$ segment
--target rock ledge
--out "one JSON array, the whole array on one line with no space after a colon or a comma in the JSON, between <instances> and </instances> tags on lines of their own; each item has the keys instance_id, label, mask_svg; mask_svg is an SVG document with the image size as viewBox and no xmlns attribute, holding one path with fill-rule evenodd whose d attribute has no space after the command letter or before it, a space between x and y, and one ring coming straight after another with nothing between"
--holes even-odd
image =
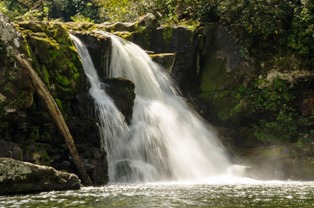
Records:
<instances>
[{"instance_id":1,"label":"rock ledge","mask_svg":"<svg viewBox=\"0 0 314 208\"><path fill-rule=\"evenodd\" d=\"M0 195L13 194L28 193L49 191L56 190L68 190L79 189L81 185L79 178L76 175L59 171L56 170L50 167L42 166L37 165L8 158L0 158Z\"/></svg>"}]
</instances>

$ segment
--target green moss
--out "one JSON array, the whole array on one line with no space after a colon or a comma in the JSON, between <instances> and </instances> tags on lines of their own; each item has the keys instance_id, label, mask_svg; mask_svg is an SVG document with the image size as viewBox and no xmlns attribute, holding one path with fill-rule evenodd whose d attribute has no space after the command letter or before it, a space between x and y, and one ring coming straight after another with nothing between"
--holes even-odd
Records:
<instances>
[{"instance_id":1,"label":"green moss","mask_svg":"<svg viewBox=\"0 0 314 208\"><path fill-rule=\"evenodd\" d=\"M56 98L55 101L59 109L62 110L63 109L62 102L60 99Z\"/></svg>"},{"instance_id":2,"label":"green moss","mask_svg":"<svg viewBox=\"0 0 314 208\"><path fill-rule=\"evenodd\" d=\"M118 32L114 32L114 34L124 39L130 40L132 37L133 33L129 32L122 31L124 32L119 31Z\"/></svg>"},{"instance_id":3,"label":"green moss","mask_svg":"<svg viewBox=\"0 0 314 208\"><path fill-rule=\"evenodd\" d=\"M237 111L235 110L239 103L239 99L235 98L237 93L236 88L229 88L227 85L229 81L233 77L233 73L226 72L225 61L219 58L212 58L207 61L204 67L201 77L201 83L200 85L202 92L199 96L202 100L208 103L212 104L217 112L219 118L224 121L229 119L234 116Z\"/></svg>"},{"instance_id":4,"label":"green moss","mask_svg":"<svg viewBox=\"0 0 314 208\"><path fill-rule=\"evenodd\" d=\"M166 43L167 47L170 47L171 41L172 41L173 27L165 27L164 29L163 27L162 37L164 42Z\"/></svg>"},{"instance_id":5,"label":"green moss","mask_svg":"<svg viewBox=\"0 0 314 208\"><path fill-rule=\"evenodd\" d=\"M66 89L68 86L69 88L70 82L70 80L65 76L59 75L61 74L56 71L55 73L55 77L54 77L58 83L59 84Z\"/></svg>"},{"instance_id":6,"label":"green moss","mask_svg":"<svg viewBox=\"0 0 314 208\"><path fill-rule=\"evenodd\" d=\"M49 87L50 89L50 84L49 80L50 76L48 71L45 65L40 66L42 67L41 70L41 75L43 76L41 76L44 82L48 89Z\"/></svg>"},{"instance_id":7,"label":"green moss","mask_svg":"<svg viewBox=\"0 0 314 208\"><path fill-rule=\"evenodd\" d=\"M29 138L34 141L38 141L40 137L39 129L41 129L37 126L33 126L31 127L31 131L29 137Z\"/></svg>"},{"instance_id":8,"label":"green moss","mask_svg":"<svg viewBox=\"0 0 314 208\"><path fill-rule=\"evenodd\" d=\"M70 110L69 104L77 92L77 85L80 75L79 69L82 68L81 62L77 54L77 52L69 36L67 28L62 23L44 22L23 22L21 23L16 23L21 33L24 35L27 47L26 49L27 53L32 59L32 65L53 95L62 111L64 117L68 117Z\"/></svg>"}]
</instances>

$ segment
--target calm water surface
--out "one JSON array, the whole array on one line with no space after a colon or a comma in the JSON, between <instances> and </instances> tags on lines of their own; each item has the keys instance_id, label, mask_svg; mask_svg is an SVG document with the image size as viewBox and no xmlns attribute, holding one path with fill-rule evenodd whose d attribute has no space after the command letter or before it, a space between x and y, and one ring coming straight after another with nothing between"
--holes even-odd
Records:
<instances>
[{"instance_id":1,"label":"calm water surface","mask_svg":"<svg viewBox=\"0 0 314 208\"><path fill-rule=\"evenodd\" d=\"M166 207L213 207L218 208L225 207L229 208L240 207L250 208L271 207L314 208L314 182L281 182L277 181L259 182L254 181L238 182L225 182L221 181L216 183L212 181L210 182L193 182L171 183L141 184L118 184L92 188L86 188L76 191L69 191L51 192L31 195L0 197L0 207L14 207L29 208L52 207L74 207L78 208L93 207Z\"/></svg>"}]
</instances>

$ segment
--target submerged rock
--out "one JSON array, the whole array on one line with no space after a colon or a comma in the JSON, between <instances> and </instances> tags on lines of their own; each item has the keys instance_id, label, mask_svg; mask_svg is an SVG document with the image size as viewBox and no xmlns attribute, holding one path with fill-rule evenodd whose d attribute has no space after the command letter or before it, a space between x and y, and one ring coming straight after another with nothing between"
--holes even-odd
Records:
<instances>
[{"instance_id":1,"label":"submerged rock","mask_svg":"<svg viewBox=\"0 0 314 208\"><path fill-rule=\"evenodd\" d=\"M76 175L64 172L58 171L50 167L37 165L8 158L0 158L0 194L12 194L27 193L48 191L57 190L72 190L79 189L81 185L79 179Z\"/></svg>"}]
</instances>

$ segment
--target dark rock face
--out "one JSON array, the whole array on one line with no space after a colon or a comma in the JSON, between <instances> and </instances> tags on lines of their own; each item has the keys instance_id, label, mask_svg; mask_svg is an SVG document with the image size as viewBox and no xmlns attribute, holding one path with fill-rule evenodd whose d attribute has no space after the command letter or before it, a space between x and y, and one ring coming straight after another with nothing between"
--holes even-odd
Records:
<instances>
[{"instance_id":1,"label":"dark rock face","mask_svg":"<svg viewBox=\"0 0 314 208\"><path fill-rule=\"evenodd\" d=\"M50 167L36 165L29 163L19 161L8 158L0 158L0 194L13 194L24 193L39 192L57 190L65 190L78 189L81 187L79 178L76 175L59 171L56 170Z\"/></svg>"},{"instance_id":2,"label":"dark rock face","mask_svg":"<svg viewBox=\"0 0 314 208\"><path fill-rule=\"evenodd\" d=\"M175 53L162 53L160 54L154 54L150 55L153 61L159 64L167 70L169 71L167 72L171 72L172 69L174 64L175 57Z\"/></svg>"},{"instance_id":3,"label":"dark rock face","mask_svg":"<svg viewBox=\"0 0 314 208\"><path fill-rule=\"evenodd\" d=\"M0 157L7 157L12 158L18 160L22 160L23 158L23 154L22 150L18 145L11 142L9 142L4 140L0 140Z\"/></svg>"},{"instance_id":4,"label":"dark rock face","mask_svg":"<svg viewBox=\"0 0 314 208\"><path fill-rule=\"evenodd\" d=\"M149 50L153 51L155 53L175 53L175 59L171 68L170 72L175 82L183 91L187 90L189 86L195 77L194 74L196 62L195 55L196 53L194 45L195 46L194 32L185 27L160 27L152 32L151 37L150 46Z\"/></svg>"},{"instance_id":5,"label":"dark rock face","mask_svg":"<svg viewBox=\"0 0 314 208\"><path fill-rule=\"evenodd\" d=\"M0 24L0 34L1 56L1 60L0 73L4 76L0 76L0 136L1 142L0 156L9 157L41 165L49 165L73 173L77 172L73 164L63 140L42 102L33 91L27 77L15 62L12 53L12 48L19 46L19 52L25 53L53 96L67 122L77 144L86 146L79 150L84 162L89 169L89 173L95 184L100 185L107 182L107 168L106 153L101 149L99 132L94 114L93 101L88 94L89 86L77 53L69 37L67 29L59 24L24 22L15 25L25 37L26 42L22 43L16 31L6 18L3 18L6 22Z\"/></svg>"},{"instance_id":6,"label":"dark rock face","mask_svg":"<svg viewBox=\"0 0 314 208\"><path fill-rule=\"evenodd\" d=\"M109 67L110 63L111 47L111 42L110 38L91 32L89 33L80 32L76 31L77 32L73 31L71 32L80 39L85 45L87 47L96 69L99 77L107 77L107 71L106 71Z\"/></svg>"},{"instance_id":7,"label":"dark rock face","mask_svg":"<svg viewBox=\"0 0 314 208\"><path fill-rule=\"evenodd\" d=\"M134 89L135 89L135 85L130 81L122 78L109 78L111 79L106 79L104 80L105 84L105 89L108 95L113 99L115 104L121 112L125 117L127 122L130 123L130 122L132 118L133 108L135 96Z\"/></svg>"}]
</instances>

